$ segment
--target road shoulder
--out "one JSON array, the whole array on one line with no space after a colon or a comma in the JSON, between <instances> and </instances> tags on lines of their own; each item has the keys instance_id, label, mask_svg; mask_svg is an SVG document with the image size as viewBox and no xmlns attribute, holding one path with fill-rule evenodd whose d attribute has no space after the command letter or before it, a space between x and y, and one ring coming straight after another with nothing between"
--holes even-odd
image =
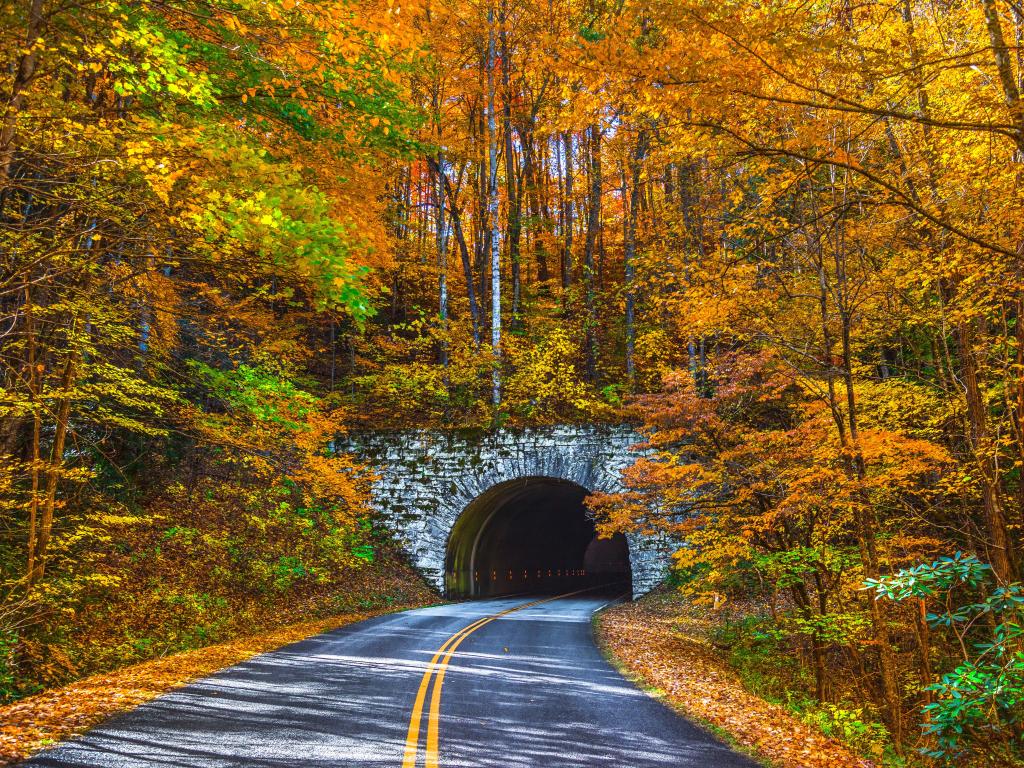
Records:
<instances>
[{"instance_id":1,"label":"road shoulder","mask_svg":"<svg viewBox=\"0 0 1024 768\"><path fill-rule=\"evenodd\" d=\"M794 717L783 708L765 701L746 690L736 675L711 647L681 633L673 625L674 617L661 600L644 600L614 605L597 615L594 622L595 638L602 651L622 673L693 721L706 727L742 751L775 768L874 768L872 762L854 755L842 746Z\"/></svg>"}]
</instances>

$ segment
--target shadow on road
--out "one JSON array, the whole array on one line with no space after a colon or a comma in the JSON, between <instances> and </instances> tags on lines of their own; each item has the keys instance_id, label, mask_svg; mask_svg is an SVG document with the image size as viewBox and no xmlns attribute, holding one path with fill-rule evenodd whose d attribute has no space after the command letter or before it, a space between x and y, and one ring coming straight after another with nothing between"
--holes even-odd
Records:
<instances>
[{"instance_id":1,"label":"shadow on road","mask_svg":"<svg viewBox=\"0 0 1024 768\"><path fill-rule=\"evenodd\" d=\"M313 638L256 658L164 696L24 763L35 768L173 766L177 768L317 768L321 766L401 766L410 708L424 670L435 650L456 630L494 609L472 603L382 617ZM461 645L448 670L442 699L441 764L447 766L539 767L628 766L643 768L691 766L754 766L625 681L601 657L591 640L589 615L600 601L580 599L550 603L509 615L477 631Z\"/></svg>"}]
</instances>

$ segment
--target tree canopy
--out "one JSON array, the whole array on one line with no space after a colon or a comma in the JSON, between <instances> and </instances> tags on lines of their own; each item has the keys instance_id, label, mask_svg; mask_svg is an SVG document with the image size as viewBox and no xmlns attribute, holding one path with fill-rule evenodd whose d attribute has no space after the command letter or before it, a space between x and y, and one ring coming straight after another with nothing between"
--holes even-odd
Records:
<instances>
[{"instance_id":1,"label":"tree canopy","mask_svg":"<svg viewBox=\"0 0 1024 768\"><path fill-rule=\"evenodd\" d=\"M14 611L0 641L15 665L32 664L31 642L60 646L72 611L116 593L133 558L160 557L162 541L203 542L212 580L245 572L268 588L358 566L379 541L367 498L369 470L329 447L337 434L355 428L487 427L626 420L639 425L651 452L627 471L627 493L590 499L604 531L662 532L680 541L674 577L688 593L715 606L754 600L731 648L787 661L785 686L822 705L859 712L886 733L880 752L1015 766L1020 761L1024 679L1020 585L1024 540L1024 101L1024 12L1005 0L882 0L867 2L641 0L550 3L533 0L205 0L200 3L14 1L0 8L0 362L0 494L5 507L0 576ZM225 514L176 519L178 506L197 495ZM3 675L0 694L26 692Z\"/></svg>"}]
</instances>

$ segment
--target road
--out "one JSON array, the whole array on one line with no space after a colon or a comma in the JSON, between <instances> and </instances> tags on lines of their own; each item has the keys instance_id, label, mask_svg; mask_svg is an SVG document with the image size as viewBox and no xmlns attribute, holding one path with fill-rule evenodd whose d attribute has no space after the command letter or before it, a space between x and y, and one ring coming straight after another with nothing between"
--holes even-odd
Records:
<instances>
[{"instance_id":1,"label":"road","mask_svg":"<svg viewBox=\"0 0 1024 768\"><path fill-rule=\"evenodd\" d=\"M603 659L592 639L591 617L607 600L581 595L555 599L506 598L447 605L383 616L332 631L257 657L161 697L25 762L37 768L171 766L178 768L310 768L336 766L562 768L593 766L751 768L755 765L625 680Z\"/></svg>"}]
</instances>

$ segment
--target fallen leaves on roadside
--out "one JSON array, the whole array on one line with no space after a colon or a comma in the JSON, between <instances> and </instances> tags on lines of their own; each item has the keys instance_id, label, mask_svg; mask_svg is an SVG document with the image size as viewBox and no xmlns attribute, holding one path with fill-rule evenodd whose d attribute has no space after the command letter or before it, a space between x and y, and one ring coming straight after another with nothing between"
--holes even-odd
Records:
<instances>
[{"instance_id":1,"label":"fallen leaves on roadside","mask_svg":"<svg viewBox=\"0 0 1024 768\"><path fill-rule=\"evenodd\" d=\"M660 600L642 600L617 606L602 614L597 625L598 641L628 671L647 685L662 692L671 704L692 718L728 732L737 742L780 768L874 768L874 763L853 754L841 745L795 718L781 706L771 704L746 690L734 672L709 646L679 632L678 616Z\"/></svg>"},{"instance_id":2,"label":"fallen leaves on roadside","mask_svg":"<svg viewBox=\"0 0 1024 768\"><path fill-rule=\"evenodd\" d=\"M265 633L242 638L196 650L179 653L112 672L93 676L67 686L26 698L0 708L0 766L12 765L46 746L82 732L115 714L129 710L175 688L257 655L322 632L410 605L348 614L298 623Z\"/></svg>"}]
</instances>

